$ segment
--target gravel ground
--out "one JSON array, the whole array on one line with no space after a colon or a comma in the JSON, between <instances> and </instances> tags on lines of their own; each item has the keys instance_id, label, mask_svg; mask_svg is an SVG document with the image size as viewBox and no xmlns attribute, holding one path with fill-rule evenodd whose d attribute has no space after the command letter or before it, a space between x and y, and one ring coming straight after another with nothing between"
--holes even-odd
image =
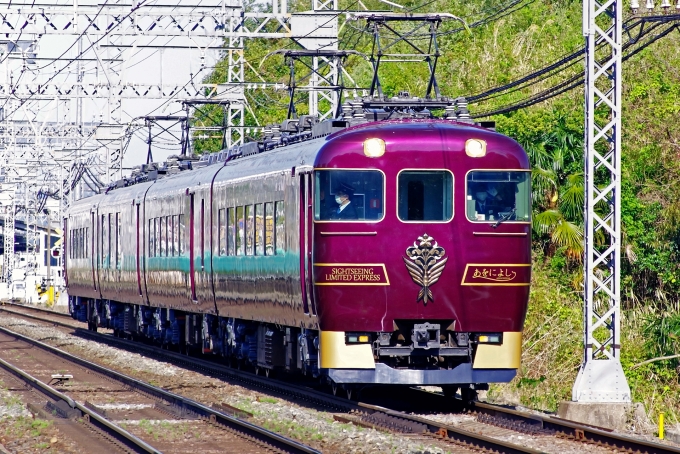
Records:
<instances>
[{"instance_id":1,"label":"gravel ground","mask_svg":"<svg viewBox=\"0 0 680 454\"><path fill-rule=\"evenodd\" d=\"M119 349L83 339L63 332L58 329L10 316L2 316L0 320L0 325L106 366L206 404L225 403L252 413L254 417L252 422L312 446L326 453L410 453L444 453L449 451L421 441L342 423L333 420L333 414L302 406L219 380ZM130 426L136 425L131 421L125 421Z\"/></svg>"},{"instance_id":2,"label":"gravel ground","mask_svg":"<svg viewBox=\"0 0 680 454\"><path fill-rule=\"evenodd\" d=\"M54 453L78 453L77 447L69 440L64 438L57 427L50 421L39 419L34 419L31 413L27 410L24 402L9 391L4 383L0 380L0 452L4 454L8 452L13 454Z\"/></svg>"}]
</instances>

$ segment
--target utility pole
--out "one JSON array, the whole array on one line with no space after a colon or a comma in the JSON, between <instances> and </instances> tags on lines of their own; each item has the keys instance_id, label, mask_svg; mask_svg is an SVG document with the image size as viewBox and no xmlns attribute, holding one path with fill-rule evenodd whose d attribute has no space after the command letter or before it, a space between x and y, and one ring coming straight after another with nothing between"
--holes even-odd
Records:
<instances>
[{"instance_id":1,"label":"utility pole","mask_svg":"<svg viewBox=\"0 0 680 454\"><path fill-rule=\"evenodd\" d=\"M584 310L584 358L572 391L572 400L581 403L630 403L631 394L620 360L621 289L620 282L621 239L621 135L622 33L622 0L609 0L602 3L596 0L583 0L583 33L586 39L585 96L585 203ZM596 245L596 234L605 241Z\"/></svg>"}]
</instances>

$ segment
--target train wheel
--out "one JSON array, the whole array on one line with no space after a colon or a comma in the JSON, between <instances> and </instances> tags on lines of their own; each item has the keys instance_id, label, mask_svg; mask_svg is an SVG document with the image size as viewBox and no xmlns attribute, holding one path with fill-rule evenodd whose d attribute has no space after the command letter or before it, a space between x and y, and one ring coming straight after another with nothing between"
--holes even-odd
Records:
<instances>
[{"instance_id":1,"label":"train wheel","mask_svg":"<svg viewBox=\"0 0 680 454\"><path fill-rule=\"evenodd\" d=\"M442 390L445 397L455 398L456 394L458 391L459 387L457 386L442 386Z\"/></svg>"},{"instance_id":2,"label":"train wheel","mask_svg":"<svg viewBox=\"0 0 680 454\"><path fill-rule=\"evenodd\" d=\"M468 387L461 387L461 398L464 403L468 405L473 403L478 400L477 399L477 392L475 389Z\"/></svg>"}]
</instances>

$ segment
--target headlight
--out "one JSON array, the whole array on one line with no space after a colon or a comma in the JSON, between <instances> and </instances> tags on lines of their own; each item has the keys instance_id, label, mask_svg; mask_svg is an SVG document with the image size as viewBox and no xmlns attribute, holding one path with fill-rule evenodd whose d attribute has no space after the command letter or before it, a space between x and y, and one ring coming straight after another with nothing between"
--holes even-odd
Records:
<instances>
[{"instance_id":1,"label":"headlight","mask_svg":"<svg viewBox=\"0 0 680 454\"><path fill-rule=\"evenodd\" d=\"M385 152L385 143L383 139L377 138L369 138L364 141L364 152L365 156L374 158L383 156Z\"/></svg>"},{"instance_id":2,"label":"headlight","mask_svg":"<svg viewBox=\"0 0 680 454\"><path fill-rule=\"evenodd\" d=\"M487 147L486 141L479 139L468 139L465 144L465 150L466 154L470 157L481 157L485 156L486 152L486 145Z\"/></svg>"}]
</instances>

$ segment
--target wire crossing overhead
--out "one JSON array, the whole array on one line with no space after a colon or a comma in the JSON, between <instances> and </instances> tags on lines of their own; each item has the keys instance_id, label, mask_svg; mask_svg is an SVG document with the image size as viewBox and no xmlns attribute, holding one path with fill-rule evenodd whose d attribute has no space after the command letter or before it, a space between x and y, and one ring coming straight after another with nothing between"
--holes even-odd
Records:
<instances>
[{"instance_id":1,"label":"wire crossing overhead","mask_svg":"<svg viewBox=\"0 0 680 454\"><path fill-rule=\"evenodd\" d=\"M481 118L508 113L540 103L582 86L584 82L584 73L579 69L587 48L583 47L540 69L509 83L489 89L479 94L470 95L466 97L470 104L479 105L502 96L518 92L563 74L572 74L565 79L544 90L511 103L493 109L478 111L472 114L472 118ZM629 17L622 25L622 61L626 61L639 53L645 48L677 29L680 22L680 12L672 14ZM595 44L598 51L605 48L607 44L606 40L599 38Z\"/></svg>"}]
</instances>

